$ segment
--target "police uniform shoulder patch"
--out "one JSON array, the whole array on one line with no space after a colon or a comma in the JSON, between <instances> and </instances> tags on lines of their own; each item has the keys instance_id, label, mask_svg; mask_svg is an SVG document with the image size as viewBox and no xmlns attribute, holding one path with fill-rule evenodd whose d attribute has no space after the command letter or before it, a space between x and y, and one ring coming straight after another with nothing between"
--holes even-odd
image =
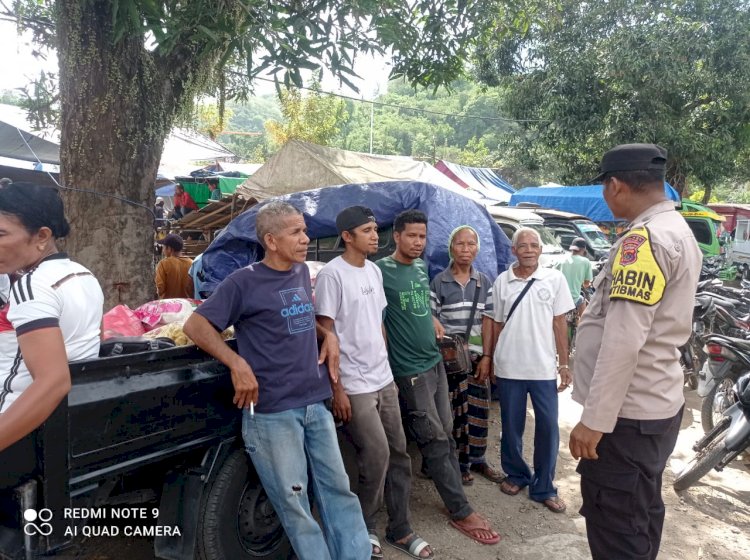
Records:
<instances>
[{"instance_id":1,"label":"police uniform shoulder patch","mask_svg":"<svg viewBox=\"0 0 750 560\"><path fill-rule=\"evenodd\" d=\"M612 281L609 295L611 299L620 299L632 301L647 305L653 305L659 302L663 297L666 281L664 274L653 253L648 230L644 226L630 230L624 237L614 257L612 265Z\"/></svg>"}]
</instances>

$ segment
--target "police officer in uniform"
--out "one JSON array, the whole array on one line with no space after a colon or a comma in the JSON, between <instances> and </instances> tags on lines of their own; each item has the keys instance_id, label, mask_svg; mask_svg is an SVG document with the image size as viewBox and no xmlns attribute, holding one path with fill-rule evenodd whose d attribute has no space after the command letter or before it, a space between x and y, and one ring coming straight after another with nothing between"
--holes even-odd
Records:
<instances>
[{"instance_id":1,"label":"police officer in uniform","mask_svg":"<svg viewBox=\"0 0 750 560\"><path fill-rule=\"evenodd\" d=\"M603 156L600 167L604 198L616 218L631 221L631 228L616 243L605 266L594 282L596 292L580 323L577 336L573 399L584 406L581 419L570 434L570 452L579 462L583 503L580 513L586 518L588 540L593 560L654 560L658 555L665 512L661 494L662 474L678 437L683 406L683 376L676 349L687 341L691 331L691 316L702 257L690 228L663 193L667 151L653 144L618 145Z\"/></svg>"}]
</instances>

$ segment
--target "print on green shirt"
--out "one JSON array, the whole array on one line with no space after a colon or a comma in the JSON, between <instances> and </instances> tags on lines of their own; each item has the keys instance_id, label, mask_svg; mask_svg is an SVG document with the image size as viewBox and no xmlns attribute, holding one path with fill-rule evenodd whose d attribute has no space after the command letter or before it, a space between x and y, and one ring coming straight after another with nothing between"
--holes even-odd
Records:
<instances>
[{"instance_id":1,"label":"print on green shirt","mask_svg":"<svg viewBox=\"0 0 750 560\"><path fill-rule=\"evenodd\" d=\"M394 376L405 376L421 373L435 366L441 359L436 340L430 305L429 279L424 261L417 259L410 265L399 263L390 256L376 262L382 271L385 295L388 303L384 322L387 335L389 360Z\"/></svg>"}]
</instances>

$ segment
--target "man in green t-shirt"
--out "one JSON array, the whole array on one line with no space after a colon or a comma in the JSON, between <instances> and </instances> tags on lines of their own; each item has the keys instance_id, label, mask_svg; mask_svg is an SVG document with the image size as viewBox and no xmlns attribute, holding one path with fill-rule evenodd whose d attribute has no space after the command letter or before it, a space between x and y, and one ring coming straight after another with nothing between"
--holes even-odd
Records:
<instances>
[{"instance_id":1,"label":"man in green t-shirt","mask_svg":"<svg viewBox=\"0 0 750 560\"><path fill-rule=\"evenodd\" d=\"M437 343L444 333L444 329L431 313L429 279L424 261L420 257L426 244L427 218L423 211L407 210L396 217L392 228L396 249L393 255L375 262L381 268L387 304L384 323L386 331L390 366L401 395L406 404L408 415L408 426L422 454L427 471L451 516L451 524L462 533L483 544L495 544L501 539L485 518L474 512L464 493L454 440L451 435L453 418L449 400L446 375Z\"/></svg>"},{"instance_id":2,"label":"man in green t-shirt","mask_svg":"<svg viewBox=\"0 0 750 560\"><path fill-rule=\"evenodd\" d=\"M584 239L579 237L574 239L569 249L571 253L570 258L563 261L556 266L563 274L566 279L571 295L576 307L579 317L586 308L586 302L581 293L582 289L588 288L591 284L593 277L591 262L584 256L586 252L586 243Z\"/></svg>"}]
</instances>

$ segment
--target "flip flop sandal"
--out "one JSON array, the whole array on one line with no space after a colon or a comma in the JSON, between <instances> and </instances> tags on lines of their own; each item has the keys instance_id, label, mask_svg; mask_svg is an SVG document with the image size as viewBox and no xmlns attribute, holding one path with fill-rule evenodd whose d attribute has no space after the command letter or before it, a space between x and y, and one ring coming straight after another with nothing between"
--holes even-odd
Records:
<instances>
[{"instance_id":1,"label":"flip flop sandal","mask_svg":"<svg viewBox=\"0 0 750 560\"><path fill-rule=\"evenodd\" d=\"M414 533L406 543L399 543L386 536L386 544L404 553L413 558L420 560L430 560L434 559L434 553L430 552L429 556L423 557L419 555L429 544L415 533Z\"/></svg>"},{"instance_id":2,"label":"flip flop sandal","mask_svg":"<svg viewBox=\"0 0 750 560\"><path fill-rule=\"evenodd\" d=\"M373 551L371 552L371 559L381 559L384 557L383 550L378 537L376 533L368 533L369 541L373 547ZM373 552L376 546L380 551L379 553Z\"/></svg>"},{"instance_id":3,"label":"flip flop sandal","mask_svg":"<svg viewBox=\"0 0 750 560\"><path fill-rule=\"evenodd\" d=\"M497 471L491 467L486 463L482 463L478 464L471 464L470 470L476 473L490 481L494 483L502 483L506 477L502 473Z\"/></svg>"},{"instance_id":4,"label":"flip flop sandal","mask_svg":"<svg viewBox=\"0 0 750 560\"><path fill-rule=\"evenodd\" d=\"M474 525L470 527L464 527L460 525L454 520L450 520L450 524L464 535L481 544L489 545L493 545L497 543L501 540L501 536L497 535L488 539L478 537L475 533L478 531L486 531L490 533L491 529L489 525L486 521L483 525Z\"/></svg>"},{"instance_id":5,"label":"flip flop sandal","mask_svg":"<svg viewBox=\"0 0 750 560\"><path fill-rule=\"evenodd\" d=\"M474 483L474 477L468 472L463 472L461 473L462 485L465 486L472 486Z\"/></svg>"},{"instance_id":6,"label":"flip flop sandal","mask_svg":"<svg viewBox=\"0 0 750 560\"><path fill-rule=\"evenodd\" d=\"M510 482L506 478L500 485L500 490L505 494L511 496L515 496L521 492L522 488Z\"/></svg>"},{"instance_id":7,"label":"flip flop sandal","mask_svg":"<svg viewBox=\"0 0 750 560\"><path fill-rule=\"evenodd\" d=\"M547 509L554 513L563 513L566 511L567 507L565 503L559 497L555 496L541 502Z\"/></svg>"}]
</instances>

